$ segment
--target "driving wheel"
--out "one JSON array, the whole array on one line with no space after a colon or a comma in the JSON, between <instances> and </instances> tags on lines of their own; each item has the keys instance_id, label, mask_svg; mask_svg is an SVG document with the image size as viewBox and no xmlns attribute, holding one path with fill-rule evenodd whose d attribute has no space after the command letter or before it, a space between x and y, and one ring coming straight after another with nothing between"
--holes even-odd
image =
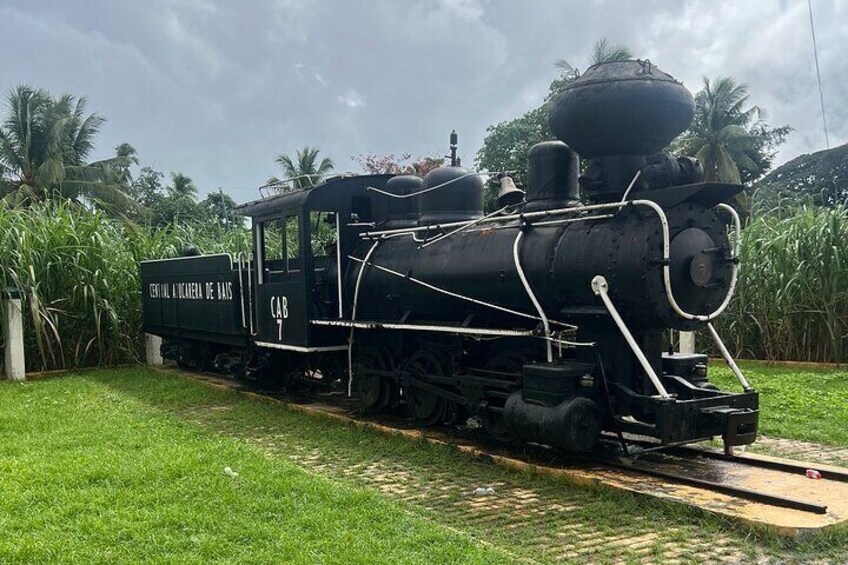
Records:
<instances>
[{"instance_id":1,"label":"driving wheel","mask_svg":"<svg viewBox=\"0 0 848 565\"><path fill-rule=\"evenodd\" d=\"M403 394L410 414L422 424L426 426L432 426L441 422L445 418L446 403L444 399L435 392L426 388L411 383L403 387ZM437 376L447 376L446 361L436 353L428 351L422 349L414 353L407 362L406 370L414 379L426 382L428 375Z\"/></svg>"}]
</instances>

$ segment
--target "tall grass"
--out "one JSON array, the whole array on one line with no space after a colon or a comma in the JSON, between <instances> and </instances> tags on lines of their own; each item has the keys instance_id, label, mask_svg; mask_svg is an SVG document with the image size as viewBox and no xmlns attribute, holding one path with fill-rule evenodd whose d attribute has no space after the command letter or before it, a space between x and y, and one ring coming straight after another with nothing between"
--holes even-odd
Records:
<instances>
[{"instance_id":1,"label":"tall grass","mask_svg":"<svg viewBox=\"0 0 848 565\"><path fill-rule=\"evenodd\" d=\"M140 260L177 256L188 242L206 252L247 250L250 240L247 230L222 231L216 228L205 230L182 226L154 229L123 223L109 218L101 213L84 210L72 204L50 203L23 210L7 208L0 202L0 288L15 287L25 291L25 346L28 370L46 370L70 367L128 362L138 359L141 353L140 326L141 322L139 264Z\"/></svg>"},{"instance_id":2,"label":"tall grass","mask_svg":"<svg viewBox=\"0 0 848 565\"><path fill-rule=\"evenodd\" d=\"M797 360L831 362L848 361L848 210L841 208L828 209L803 206L773 210L767 214L753 215L743 233L742 268L737 292L728 311L719 321L718 325L728 346L740 356L770 360Z\"/></svg>"},{"instance_id":3,"label":"tall grass","mask_svg":"<svg viewBox=\"0 0 848 565\"><path fill-rule=\"evenodd\" d=\"M216 226L199 227L174 225L163 229L149 228L121 222L70 204L50 203L23 210L11 210L0 203L0 289L11 286L25 290L25 346L29 371L136 361L142 355L139 262L145 259L175 257L190 243L205 253L249 251L250 235L246 229L223 230ZM802 207L753 216L743 232L742 269L736 295L727 313L718 320L718 328L730 349L739 356L772 360L848 362L848 210Z\"/></svg>"}]
</instances>

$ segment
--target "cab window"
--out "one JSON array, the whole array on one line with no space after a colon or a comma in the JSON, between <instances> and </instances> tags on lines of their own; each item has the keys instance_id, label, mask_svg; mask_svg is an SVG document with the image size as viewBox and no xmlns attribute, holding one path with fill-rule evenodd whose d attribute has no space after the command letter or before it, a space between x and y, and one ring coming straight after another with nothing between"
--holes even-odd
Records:
<instances>
[{"instance_id":1,"label":"cab window","mask_svg":"<svg viewBox=\"0 0 848 565\"><path fill-rule=\"evenodd\" d=\"M299 217L295 211L285 216L285 227L286 267L288 272L299 272L302 264L300 240L300 226Z\"/></svg>"},{"instance_id":2,"label":"cab window","mask_svg":"<svg viewBox=\"0 0 848 565\"><path fill-rule=\"evenodd\" d=\"M276 219L263 222L261 226L263 268L270 273L278 273L285 271L285 255L283 233L283 223L282 219Z\"/></svg>"},{"instance_id":3,"label":"cab window","mask_svg":"<svg viewBox=\"0 0 848 565\"><path fill-rule=\"evenodd\" d=\"M324 211L310 211L311 250L313 257L317 258L322 257L326 257L333 251L336 240L336 236L335 213Z\"/></svg>"}]
</instances>

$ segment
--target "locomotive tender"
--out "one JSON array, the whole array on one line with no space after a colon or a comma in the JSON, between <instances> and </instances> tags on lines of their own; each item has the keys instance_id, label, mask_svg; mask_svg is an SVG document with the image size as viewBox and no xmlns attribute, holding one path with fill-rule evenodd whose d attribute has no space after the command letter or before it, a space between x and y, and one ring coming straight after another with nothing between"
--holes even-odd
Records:
<instances>
[{"instance_id":1,"label":"locomotive tender","mask_svg":"<svg viewBox=\"0 0 848 565\"><path fill-rule=\"evenodd\" d=\"M405 175L338 176L307 189L279 194L239 206L236 212L252 218L253 256L210 255L143 262L144 331L163 337L162 355L197 370L215 369L250 379L312 378L341 384L360 398L363 408L375 412L404 406L423 425L476 422L497 439L530 441L577 452L593 450L602 431L650 436L669 446L721 436L727 449L756 440L759 401L710 323L727 307L737 279L740 218L727 202L742 186L703 181L703 171L695 158L671 156L662 150L692 122L694 106L691 94L677 81L645 60L598 64L569 84L550 104L550 124L558 140L539 143L529 151L526 195L505 173L500 174L499 210L484 216L482 177L456 164L454 136L452 162L421 177ZM707 355L664 353L664 331L706 329L740 381L743 392L720 391L707 380Z\"/></svg>"}]
</instances>

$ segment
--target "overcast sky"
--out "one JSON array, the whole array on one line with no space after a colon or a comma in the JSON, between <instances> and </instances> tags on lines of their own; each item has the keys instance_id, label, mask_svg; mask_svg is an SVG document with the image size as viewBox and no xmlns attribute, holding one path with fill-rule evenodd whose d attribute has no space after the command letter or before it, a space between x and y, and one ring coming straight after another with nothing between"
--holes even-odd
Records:
<instances>
[{"instance_id":1,"label":"overcast sky","mask_svg":"<svg viewBox=\"0 0 848 565\"><path fill-rule=\"evenodd\" d=\"M107 118L95 157L107 157L118 143L128 141L138 149L142 162L162 171L180 170L194 179L203 194L220 186L238 202L256 198L256 187L277 171L274 158L310 143L335 160L338 170L358 170L351 156L366 152L422 155L445 152L449 130L457 129L464 163L471 164L488 125L518 116L540 103L557 72L552 63L563 58L584 69L591 46L600 36L628 46L638 57L648 58L696 92L703 76L729 75L749 85L753 102L767 109L769 123L796 128L779 155L781 160L825 148L806 0L748 0L528 1L486 0L348 1L268 0L74 1L0 0L0 89L7 91L20 82L88 97L91 109ZM848 142L848 0L813 0L820 60L831 146Z\"/></svg>"}]
</instances>

